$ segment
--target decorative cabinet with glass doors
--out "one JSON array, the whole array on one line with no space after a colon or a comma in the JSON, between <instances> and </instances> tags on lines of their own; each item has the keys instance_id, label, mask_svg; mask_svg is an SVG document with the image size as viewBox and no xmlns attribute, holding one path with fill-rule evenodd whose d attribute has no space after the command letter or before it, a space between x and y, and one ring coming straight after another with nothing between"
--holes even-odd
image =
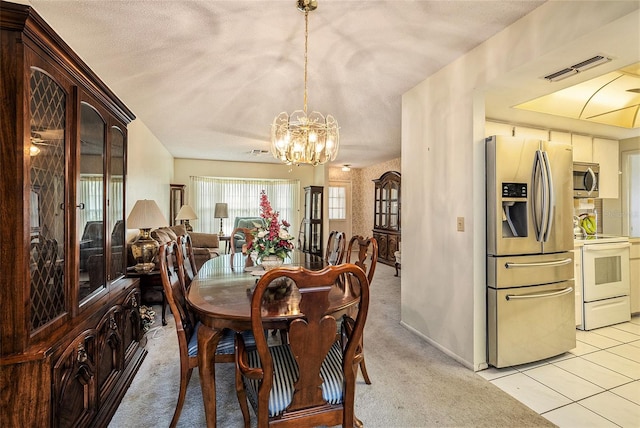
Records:
<instances>
[{"instance_id":1,"label":"decorative cabinet with glass doors","mask_svg":"<svg viewBox=\"0 0 640 428\"><path fill-rule=\"evenodd\" d=\"M302 251L322 257L324 256L323 249L323 186L309 186L304 188L305 194L305 202L303 228Z\"/></svg>"},{"instance_id":2,"label":"decorative cabinet with glass doors","mask_svg":"<svg viewBox=\"0 0 640 428\"><path fill-rule=\"evenodd\" d=\"M401 173L394 171L387 171L380 178L372 180L375 184L374 203L374 222L373 237L377 240L378 246L378 261L385 264L391 265L395 265L395 257L394 253L399 250L401 238Z\"/></svg>"},{"instance_id":3,"label":"decorative cabinet with glass doors","mask_svg":"<svg viewBox=\"0 0 640 428\"><path fill-rule=\"evenodd\" d=\"M0 65L0 92L3 102L2 119L1 185L3 197L0 226L2 279L0 298L3 304L0 313L0 408L0 426L106 426L147 352L140 345L142 334L139 311L139 279L126 278L125 203L127 126L136 116L129 110L29 6L1 2L0 9L1 58Z\"/></svg>"}]
</instances>

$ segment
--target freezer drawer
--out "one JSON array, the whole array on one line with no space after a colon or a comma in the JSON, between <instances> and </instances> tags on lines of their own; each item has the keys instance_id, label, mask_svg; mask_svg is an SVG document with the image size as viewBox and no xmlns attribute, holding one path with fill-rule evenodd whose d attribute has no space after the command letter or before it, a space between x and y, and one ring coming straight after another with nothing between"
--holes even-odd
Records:
<instances>
[{"instance_id":1,"label":"freezer drawer","mask_svg":"<svg viewBox=\"0 0 640 428\"><path fill-rule=\"evenodd\" d=\"M497 288L507 288L521 286L527 286L552 283L569 280L574 278L574 268L573 253L569 250L568 252L540 255L510 256L495 257L489 255L487 263L487 271L488 287Z\"/></svg>"},{"instance_id":2,"label":"freezer drawer","mask_svg":"<svg viewBox=\"0 0 640 428\"><path fill-rule=\"evenodd\" d=\"M498 368L528 363L561 354L575 348L576 343L574 286L573 280L554 284L506 289L498 289L488 288L488 342L489 364Z\"/></svg>"},{"instance_id":3,"label":"freezer drawer","mask_svg":"<svg viewBox=\"0 0 640 428\"><path fill-rule=\"evenodd\" d=\"M623 322L630 321L630 301L629 296L623 296L592 302L584 303L584 324L579 328L583 330L590 330Z\"/></svg>"}]
</instances>

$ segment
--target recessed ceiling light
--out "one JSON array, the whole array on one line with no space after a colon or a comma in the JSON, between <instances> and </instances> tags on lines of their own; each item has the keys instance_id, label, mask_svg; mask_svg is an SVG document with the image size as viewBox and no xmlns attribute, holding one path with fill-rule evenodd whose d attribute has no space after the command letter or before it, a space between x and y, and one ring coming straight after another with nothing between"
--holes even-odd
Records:
<instances>
[{"instance_id":1,"label":"recessed ceiling light","mask_svg":"<svg viewBox=\"0 0 640 428\"><path fill-rule=\"evenodd\" d=\"M346 164L340 169L345 172L349 172L351 170L350 165L351 164Z\"/></svg>"}]
</instances>

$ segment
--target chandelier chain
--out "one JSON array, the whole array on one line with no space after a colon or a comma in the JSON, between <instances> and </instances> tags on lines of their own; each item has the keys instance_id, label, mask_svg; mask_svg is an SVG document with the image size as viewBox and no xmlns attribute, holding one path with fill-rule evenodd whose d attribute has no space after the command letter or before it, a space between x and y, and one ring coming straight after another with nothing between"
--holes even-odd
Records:
<instances>
[{"instance_id":1,"label":"chandelier chain","mask_svg":"<svg viewBox=\"0 0 640 428\"><path fill-rule=\"evenodd\" d=\"M305 11L305 42L304 65L304 94L303 111L307 114L307 69L308 59L307 61L308 55L308 11Z\"/></svg>"}]
</instances>

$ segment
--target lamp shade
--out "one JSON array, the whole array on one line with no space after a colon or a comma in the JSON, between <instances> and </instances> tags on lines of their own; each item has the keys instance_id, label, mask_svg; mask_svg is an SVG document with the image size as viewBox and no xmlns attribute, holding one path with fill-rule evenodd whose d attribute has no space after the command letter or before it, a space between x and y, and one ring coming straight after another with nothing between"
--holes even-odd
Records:
<instances>
[{"instance_id":1,"label":"lamp shade","mask_svg":"<svg viewBox=\"0 0 640 428\"><path fill-rule=\"evenodd\" d=\"M160 210L157 204L154 200L138 200L135 204L127 219L127 228L147 229L168 226L168 222Z\"/></svg>"},{"instance_id":2,"label":"lamp shade","mask_svg":"<svg viewBox=\"0 0 640 428\"><path fill-rule=\"evenodd\" d=\"M214 218L228 218L228 207L227 203L216 203L215 205L214 214Z\"/></svg>"},{"instance_id":3,"label":"lamp shade","mask_svg":"<svg viewBox=\"0 0 640 428\"><path fill-rule=\"evenodd\" d=\"M183 205L180 209L175 219L176 220L193 220L198 218L196 214L192 208L188 205Z\"/></svg>"}]
</instances>

